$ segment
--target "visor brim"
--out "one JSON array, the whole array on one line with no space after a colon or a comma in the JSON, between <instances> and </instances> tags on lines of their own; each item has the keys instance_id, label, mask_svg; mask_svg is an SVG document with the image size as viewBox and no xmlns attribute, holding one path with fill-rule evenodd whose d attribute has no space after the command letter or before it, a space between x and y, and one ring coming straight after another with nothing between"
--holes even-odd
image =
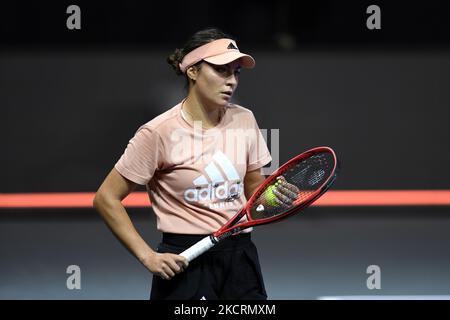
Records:
<instances>
[{"instance_id":1,"label":"visor brim","mask_svg":"<svg viewBox=\"0 0 450 320\"><path fill-rule=\"evenodd\" d=\"M249 55L239 52L234 52L228 52L218 55L202 59L210 63L217 65L224 65L239 59L242 67L251 69L255 66L255 62L254 58Z\"/></svg>"}]
</instances>

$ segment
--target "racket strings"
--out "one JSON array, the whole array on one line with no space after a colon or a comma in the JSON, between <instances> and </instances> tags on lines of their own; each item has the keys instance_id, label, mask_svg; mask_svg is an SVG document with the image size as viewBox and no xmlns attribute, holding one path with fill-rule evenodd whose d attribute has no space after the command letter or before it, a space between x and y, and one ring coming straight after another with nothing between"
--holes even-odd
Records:
<instances>
[{"instance_id":1,"label":"racket strings","mask_svg":"<svg viewBox=\"0 0 450 320\"><path fill-rule=\"evenodd\" d=\"M257 220L277 216L285 213L294 207L306 202L310 200L312 196L317 190L321 188L333 172L335 161L333 155L328 152L323 152L294 163L285 169L281 174L289 184L293 185L299 189L296 200L283 201L283 197L275 199L271 188L272 184L268 184L259 194L251 207L250 212L252 219Z\"/></svg>"}]
</instances>

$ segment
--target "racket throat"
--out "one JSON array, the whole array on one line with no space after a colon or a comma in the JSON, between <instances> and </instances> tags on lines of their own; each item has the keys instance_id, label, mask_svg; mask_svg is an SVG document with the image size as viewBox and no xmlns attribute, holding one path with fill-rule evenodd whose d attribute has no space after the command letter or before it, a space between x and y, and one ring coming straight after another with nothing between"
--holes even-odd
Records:
<instances>
[{"instance_id":1,"label":"racket throat","mask_svg":"<svg viewBox=\"0 0 450 320\"><path fill-rule=\"evenodd\" d=\"M242 231L242 228L238 227L236 228L234 228L224 233L217 236L211 235L211 239L215 244L220 241L230 236L232 236L237 234ZM217 242L214 242L215 241Z\"/></svg>"},{"instance_id":2,"label":"racket throat","mask_svg":"<svg viewBox=\"0 0 450 320\"><path fill-rule=\"evenodd\" d=\"M215 245L216 244L222 239L213 235L210 235L211 242Z\"/></svg>"}]
</instances>

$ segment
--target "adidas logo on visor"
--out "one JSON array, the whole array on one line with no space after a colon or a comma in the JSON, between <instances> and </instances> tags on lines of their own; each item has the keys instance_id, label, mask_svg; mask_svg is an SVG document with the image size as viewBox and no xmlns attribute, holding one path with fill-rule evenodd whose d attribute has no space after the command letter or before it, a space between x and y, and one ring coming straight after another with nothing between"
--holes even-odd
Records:
<instances>
[{"instance_id":1,"label":"adidas logo on visor","mask_svg":"<svg viewBox=\"0 0 450 320\"><path fill-rule=\"evenodd\" d=\"M189 202L208 202L218 200L229 201L239 198L243 192L244 186L238 173L232 163L223 152L217 151L213 157L213 161L205 167L206 176L202 175L193 180L193 184L198 187L185 190L184 195L185 200Z\"/></svg>"},{"instance_id":2,"label":"adidas logo on visor","mask_svg":"<svg viewBox=\"0 0 450 320\"><path fill-rule=\"evenodd\" d=\"M233 49L238 50L238 49L231 41L227 48L228 49Z\"/></svg>"}]
</instances>

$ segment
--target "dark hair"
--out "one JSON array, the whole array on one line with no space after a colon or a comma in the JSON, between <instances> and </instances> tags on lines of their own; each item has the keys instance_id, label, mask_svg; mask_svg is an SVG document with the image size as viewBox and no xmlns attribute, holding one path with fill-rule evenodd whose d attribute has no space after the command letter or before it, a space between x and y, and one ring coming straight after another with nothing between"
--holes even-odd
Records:
<instances>
[{"instance_id":1,"label":"dark hair","mask_svg":"<svg viewBox=\"0 0 450 320\"><path fill-rule=\"evenodd\" d=\"M224 38L235 40L235 38L223 32L217 28L210 28L199 31L192 35L182 48L177 48L172 54L168 56L167 61L173 68L178 76L185 74L180 70L179 65L187 54L197 48L212 41Z\"/></svg>"}]
</instances>

